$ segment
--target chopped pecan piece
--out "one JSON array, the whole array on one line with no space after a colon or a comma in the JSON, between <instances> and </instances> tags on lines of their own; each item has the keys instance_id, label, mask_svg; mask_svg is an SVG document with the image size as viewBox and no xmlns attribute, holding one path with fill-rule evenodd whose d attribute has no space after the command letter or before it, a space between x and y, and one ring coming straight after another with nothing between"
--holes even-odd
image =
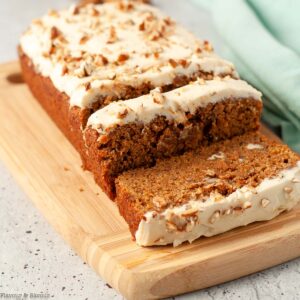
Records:
<instances>
[{"instance_id":1,"label":"chopped pecan piece","mask_svg":"<svg viewBox=\"0 0 300 300\"><path fill-rule=\"evenodd\" d=\"M128 115L128 109L124 109L123 111L118 113L118 118L123 119Z\"/></svg>"},{"instance_id":2,"label":"chopped pecan piece","mask_svg":"<svg viewBox=\"0 0 300 300\"><path fill-rule=\"evenodd\" d=\"M114 26L111 26L110 29L109 37L107 42L110 43L108 44L115 43L117 40L117 35L116 30Z\"/></svg>"},{"instance_id":3,"label":"chopped pecan piece","mask_svg":"<svg viewBox=\"0 0 300 300\"><path fill-rule=\"evenodd\" d=\"M85 35L80 39L79 43L81 44L81 45L86 43L90 38L89 36Z\"/></svg>"},{"instance_id":4,"label":"chopped pecan piece","mask_svg":"<svg viewBox=\"0 0 300 300\"><path fill-rule=\"evenodd\" d=\"M129 59L129 55L127 54L120 54L118 58L118 62L120 63L124 63L125 61Z\"/></svg>"},{"instance_id":5,"label":"chopped pecan piece","mask_svg":"<svg viewBox=\"0 0 300 300\"><path fill-rule=\"evenodd\" d=\"M53 40L60 36L61 34L61 33L58 29L57 27L53 26L51 29L50 36L51 40Z\"/></svg>"},{"instance_id":6,"label":"chopped pecan piece","mask_svg":"<svg viewBox=\"0 0 300 300\"><path fill-rule=\"evenodd\" d=\"M173 59L169 59L169 62L173 68L176 68L178 65L178 63Z\"/></svg>"}]
</instances>

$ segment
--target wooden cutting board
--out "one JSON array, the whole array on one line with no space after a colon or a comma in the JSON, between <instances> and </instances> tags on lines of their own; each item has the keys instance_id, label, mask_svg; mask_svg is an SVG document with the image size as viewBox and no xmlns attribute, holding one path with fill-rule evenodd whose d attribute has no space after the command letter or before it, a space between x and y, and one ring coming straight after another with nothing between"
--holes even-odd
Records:
<instances>
[{"instance_id":1,"label":"wooden cutting board","mask_svg":"<svg viewBox=\"0 0 300 300\"><path fill-rule=\"evenodd\" d=\"M275 265L300 256L300 207L271 221L258 223L211 238L202 238L190 245L186 244L176 248L164 247L140 248L132 241L127 226L120 216L117 209L94 182L91 174L82 170L78 154L35 100L22 80L18 64L14 62L0 66L0 157L4 162L31 199L48 221L81 257L106 281L128 299L156 299L188 292L225 282Z\"/></svg>"}]
</instances>

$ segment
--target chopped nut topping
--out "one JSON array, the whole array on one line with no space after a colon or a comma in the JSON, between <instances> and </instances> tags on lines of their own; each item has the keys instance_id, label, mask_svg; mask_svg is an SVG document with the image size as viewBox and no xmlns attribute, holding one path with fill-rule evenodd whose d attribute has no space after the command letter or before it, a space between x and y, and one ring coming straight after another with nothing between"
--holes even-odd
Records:
<instances>
[{"instance_id":1,"label":"chopped nut topping","mask_svg":"<svg viewBox=\"0 0 300 300\"><path fill-rule=\"evenodd\" d=\"M230 209L225 210L224 214L227 215L233 214L231 213L233 212L232 208L228 208Z\"/></svg>"},{"instance_id":2,"label":"chopped nut topping","mask_svg":"<svg viewBox=\"0 0 300 300\"><path fill-rule=\"evenodd\" d=\"M271 202L267 199L265 198L261 200L261 204L263 208L266 208L270 203Z\"/></svg>"},{"instance_id":3,"label":"chopped nut topping","mask_svg":"<svg viewBox=\"0 0 300 300\"><path fill-rule=\"evenodd\" d=\"M88 82L84 84L86 92L87 91L91 89L91 84L92 83Z\"/></svg>"},{"instance_id":4,"label":"chopped nut topping","mask_svg":"<svg viewBox=\"0 0 300 300\"><path fill-rule=\"evenodd\" d=\"M142 23L140 23L139 28L140 31L144 31L145 33L145 37L151 41L155 41L165 36L167 24L164 20L161 20L157 17L151 12L149 12Z\"/></svg>"},{"instance_id":5,"label":"chopped nut topping","mask_svg":"<svg viewBox=\"0 0 300 300\"><path fill-rule=\"evenodd\" d=\"M111 26L110 29L109 38L107 42L110 44L111 43L115 43L117 40L117 35L116 30L114 26Z\"/></svg>"},{"instance_id":6,"label":"chopped nut topping","mask_svg":"<svg viewBox=\"0 0 300 300\"><path fill-rule=\"evenodd\" d=\"M95 61L96 65L103 66L103 65L107 65L109 63L108 59L104 56L100 54L101 55L97 55L95 58Z\"/></svg>"},{"instance_id":7,"label":"chopped nut topping","mask_svg":"<svg viewBox=\"0 0 300 300\"><path fill-rule=\"evenodd\" d=\"M65 64L62 69L62 75L64 75L68 74L69 71L67 66Z\"/></svg>"},{"instance_id":8,"label":"chopped nut topping","mask_svg":"<svg viewBox=\"0 0 300 300\"><path fill-rule=\"evenodd\" d=\"M154 56L157 60L158 59L160 55L159 52L154 52Z\"/></svg>"},{"instance_id":9,"label":"chopped nut topping","mask_svg":"<svg viewBox=\"0 0 300 300\"><path fill-rule=\"evenodd\" d=\"M49 55L53 55L56 51L56 46L52 44L49 51Z\"/></svg>"},{"instance_id":10,"label":"chopped nut topping","mask_svg":"<svg viewBox=\"0 0 300 300\"><path fill-rule=\"evenodd\" d=\"M120 54L118 58L118 62L120 63L124 63L125 61L129 59L129 55L127 54Z\"/></svg>"},{"instance_id":11,"label":"chopped nut topping","mask_svg":"<svg viewBox=\"0 0 300 300\"><path fill-rule=\"evenodd\" d=\"M155 196L152 200L153 203L155 207L160 208L158 209L164 208L166 207L168 203L167 202L163 197Z\"/></svg>"},{"instance_id":12,"label":"chopped nut topping","mask_svg":"<svg viewBox=\"0 0 300 300\"><path fill-rule=\"evenodd\" d=\"M238 214L242 213L243 209L242 207L236 206L238 207L234 207L233 210L234 212Z\"/></svg>"},{"instance_id":13,"label":"chopped nut topping","mask_svg":"<svg viewBox=\"0 0 300 300\"><path fill-rule=\"evenodd\" d=\"M154 91L153 89L150 93L152 97L154 103L159 104L163 104L165 101L165 96L160 92L156 89Z\"/></svg>"},{"instance_id":14,"label":"chopped nut topping","mask_svg":"<svg viewBox=\"0 0 300 300\"><path fill-rule=\"evenodd\" d=\"M54 10L50 10L48 13L48 15L54 17L58 17L59 15L58 11Z\"/></svg>"},{"instance_id":15,"label":"chopped nut topping","mask_svg":"<svg viewBox=\"0 0 300 300\"><path fill-rule=\"evenodd\" d=\"M135 6L131 3L119 2L118 6L121 11L125 11L126 12L132 10L134 7Z\"/></svg>"},{"instance_id":16,"label":"chopped nut topping","mask_svg":"<svg viewBox=\"0 0 300 300\"><path fill-rule=\"evenodd\" d=\"M57 39L59 42L66 44L67 42L66 38L61 34L60 34Z\"/></svg>"},{"instance_id":17,"label":"chopped nut topping","mask_svg":"<svg viewBox=\"0 0 300 300\"><path fill-rule=\"evenodd\" d=\"M93 70L91 64L88 63L84 61L81 61L80 66L78 67L74 70L74 74L78 76L80 78L86 77L91 75ZM83 58L79 59L82 60L82 59Z\"/></svg>"},{"instance_id":18,"label":"chopped nut topping","mask_svg":"<svg viewBox=\"0 0 300 300\"><path fill-rule=\"evenodd\" d=\"M98 124L97 127L97 129L103 131L104 127L103 128L103 124Z\"/></svg>"},{"instance_id":19,"label":"chopped nut topping","mask_svg":"<svg viewBox=\"0 0 300 300\"><path fill-rule=\"evenodd\" d=\"M252 207L252 206L251 202L247 201L243 204L243 209L247 209Z\"/></svg>"},{"instance_id":20,"label":"chopped nut topping","mask_svg":"<svg viewBox=\"0 0 300 300\"><path fill-rule=\"evenodd\" d=\"M202 85L205 85L206 83L206 81L202 78L198 77L197 80L198 83Z\"/></svg>"},{"instance_id":21,"label":"chopped nut topping","mask_svg":"<svg viewBox=\"0 0 300 300\"><path fill-rule=\"evenodd\" d=\"M123 112L119 112L118 114L118 118L123 119L128 115L128 109L124 109L124 111Z\"/></svg>"},{"instance_id":22,"label":"chopped nut topping","mask_svg":"<svg viewBox=\"0 0 300 300\"><path fill-rule=\"evenodd\" d=\"M172 231L177 231L178 229L175 223L174 223L170 221L166 221L166 224L167 230Z\"/></svg>"},{"instance_id":23,"label":"chopped nut topping","mask_svg":"<svg viewBox=\"0 0 300 300\"><path fill-rule=\"evenodd\" d=\"M220 193L216 191L214 193L213 191L210 195L213 199L215 202L219 202L223 200L224 198L224 196Z\"/></svg>"},{"instance_id":24,"label":"chopped nut topping","mask_svg":"<svg viewBox=\"0 0 300 300\"><path fill-rule=\"evenodd\" d=\"M61 32L56 28L58 27L53 26L51 29L50 36L51 40L53 40L57 38L59 35L60 37Z\"/></svg>"},{"instance_id":25,"label":"chopped nut topping","mask_svg":"<svg viewBox=\"0 0 300 300\"><path fill-rule=\"evenodd\" d=\"M91 64L90 64L86 62L84 64L84 76L90 76L92 74L93 68L92 68Z\"/></svg>"},{"instance_id":26,"label":"chopped nut topping","mask_svg":"<svg viewBox=\"0 0 300 300\"><path fill-rule=\"evenodd\" d=\"M149 34L149 39L152 41L157 41L161 36L162 38L162 34L158 31L153 31L153 32Z\"/></svg>"},{"instance_id":27,"label":"chopped nut topping","mask_svg":"<svg viewBox=\"0 0 300 300\"><path fill-rule=\"evenodd\" d=\"M152 12L149 12L146 18L146 21L151 22L155 20L156 19Z\"/></svg>"},{"instance_id":28,"label":"chopped nut topping","mask_svg":"<svg viewBox=\"0 0 300 300\"><path fill-rule=\"evenodd\" d=\"M220 211L215 211L217 212L214 212L209 221L212 225L213 224L220 218Z\"/></svg>"},{"instance_id":29,"label":"chopped nut topping","mask_svg":"<svg viewBox=\"0 0 300 300\"><path fill-rule=\"evenodd\" d=\"M34 19L32 22L32 24L39 25L37 26L42 26L43 24L42 20L40 19Z\"/></svg>"},{"instance_id":30,"label":"chopped nut topping","mask_svg":"<svg viewBox=\"0 0 300 300\"><path fill-rule=\"evenodd\" d=\"M93 7L92 10L92 16L96 16L95 17L100 15L100 13L97 9Z\"/></svg>"},{"instance_id":31,"label":"chopped nut topping","mask_svg":"<svg viewBox=\"0 0 300 300\"><path fill-rule=\"evenodd\" d=\"M186 62L188 61L184 59L180 59L182 60L179 60L179 64L184 68L188 68L190 66L191 62Z\"/></svg>"},{"instance_id":32,"label":"chopped nut topping","mask_svg":"<svg viewBox=\"0 0 300 300\"><path fill-rule=\"evenodd\" d=\"M164 20L165 24L169 26L173 24L174 23L170 17L166 17Z\"/></svg>"},{"instance_id":33,"label":"chopped nut topping","mask_svg":"<svg viewBox=\"0 0 300 300\"><path fill-rule=\"evenodd\" d=\"M85 35L80 39L79 43L81 44L81 45L86 43L90 38L89 36Z\"/></svg>"},{"instance_id":34,"label":"chopped nut topping","mask_svg":"<svg viewBox=\"0 0 300 300\"><path fill-rule=\"evenodd\" d=\"M141 22L143 23L139 24L139 30L141 31L145 31L145 22Z\"/></svg>"},{"instance_id":35,"label":"chopped nut topping","mask_svg":"<svg viewBox=\"0 0 300 300\"><path fill-rule=\"evenodd\" d=\"M300 180L297 178L293 178L292 181L292 183L300 183Z\"/></svg>"},{"instance_id":36,"label":"chopped nut topping","mask_svg":"<svg viewBox=\"0 0 300 300\"><path fill-rule=\"evenodd\" d=\"M117 74L115 73L110 74L108 77L110 80L115 80L117 76Z\"/></svg>"},{"instance_id":37,"label":"chopped nut topping","mask_svg":"<svg viewBox=\"0 0 300 300\"><path fill-rule=\"evenodd\" d=\"M209 52L212 52L213 50L213 48L211 44L206 40L204 42L204 49Z\"/></svg>"},{"instance_id":38,"label":"chopped nut topping","mask_svg":"<svg viewBox=\"0 0 300 300\"><path fill-rule=\"evenodd\" d=\"M178 65L178 63L173 59L169 59L169 62L173 68L176 68Z\"/></svg>"},{"instance_id":39,"label":"chopped nut topping","mask_svg":"<svg viewBox=\"0 0 300 300\"><path fill-rule=\"evenodd\" d=\"M72 13L74 15L78 15L80 12L80 6L74 6Z\"/></svg>"},{"instance_id":40,"label":"chopped nut topping","mask_svg":"<svg viewBox=\"0 0 300 300\"><path fill-rule=\"evenodd\" d=\"M294 188L290 187L286 186L288 187L284 187L284 191L289 194L294 190L292 189Z\"/></svg>"},{"instance_id":41,"label":"chopped nut topping","mask_svg":"<svg viewBox=\"0 0 300 300\"><path fill-rule=\"evenodd\" d=\"M64 57L64 61L68 63L74 62L78 62L82 60L82 56L75 57L73 56L67 55Z\"/></svg>"},{"instance_id":42,"label":"chopped nut topping","mask_svg":"<svg viewBox=\"0 0 300 300\"><path fill-rule=\"evenodd\" d=\"M188 222L185 227L185 231L188 232L192 231L195 226L195 221L198 221L196 220L191 220L193 221L188 221ZM195 217L198 217L194 215L195 216L191 216L194 218Z\"/></svg>"},{"instance_id":43,"label":"chopped nut topping","mask_svg":"<svg viewBox=\"0 0 300 300\"><path fill-rule=\"evenodd\" d=\"M192 208L185 211L186 212L181 213L181 216L188 218L186 217L192 217L196 216L199 210L196 208Z\"/></svg>"}]
</instances>

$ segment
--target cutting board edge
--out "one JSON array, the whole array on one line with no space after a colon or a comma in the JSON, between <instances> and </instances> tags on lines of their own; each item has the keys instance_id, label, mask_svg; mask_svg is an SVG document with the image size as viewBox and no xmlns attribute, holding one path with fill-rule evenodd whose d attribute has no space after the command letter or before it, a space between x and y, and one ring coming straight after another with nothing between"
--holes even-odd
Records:
<instances>
[{"instance_id":1,"label":"cutting board edge","mask_svg":"<svg viewBox=\"0 0 300 300\"><path fill-rule=\"evenodd\" d=\"M289 225L291 227L289 234L283 237L279 235L276 239L270 239L267 244L262 241L258 243L252 243L244 248L237 249L229 253L220 254L209 259L203 260L193 261L193 263L183 263L167 268L149 271L130 269L123 266L114 255L109 254L103 250L98 241L93 246L99 247L106 257L100 257L99 261L96 265L87 259L88 264L113 287L117 290L129 300L144 299L159 299L194 291L220 284L252 274L291 260L300 257L300 223L292 219ZM230 267L231 272L229 276L227 271L225 277L220 276L214 277L213 274L217 274L220 269L226 270ZM110 273L113 264L118 271L116 273ZM193 282L184 281L183 278L193 278ZM205 274L199 274L199 270L206 270ZM263 256L266 261L261 261ZM259 253L261 255L250 255ZM277 255L280 251L281 256Z\"/></svg>"}]
</instances>

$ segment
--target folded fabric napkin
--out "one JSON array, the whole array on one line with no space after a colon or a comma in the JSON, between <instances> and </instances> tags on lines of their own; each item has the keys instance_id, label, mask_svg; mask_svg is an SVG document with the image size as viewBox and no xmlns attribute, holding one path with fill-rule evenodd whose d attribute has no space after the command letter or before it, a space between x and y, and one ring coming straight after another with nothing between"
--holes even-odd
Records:
<instances>
[{"instance_id":1,"label":"folded fabric napkin","mask_svg":"<svg viewBox=\"0 0 300 300\"><path fill-rule=\"evenodd\" d=\"M262 118L275 129L280 129L283 140L295 150L300 152L300 15L300 0L192 0L196 3L206 8L212 13L214 24L225 41L225 49L223 55L235 63L241 76L263 92L265 108Z\"/></svg>"}]
</instances>

